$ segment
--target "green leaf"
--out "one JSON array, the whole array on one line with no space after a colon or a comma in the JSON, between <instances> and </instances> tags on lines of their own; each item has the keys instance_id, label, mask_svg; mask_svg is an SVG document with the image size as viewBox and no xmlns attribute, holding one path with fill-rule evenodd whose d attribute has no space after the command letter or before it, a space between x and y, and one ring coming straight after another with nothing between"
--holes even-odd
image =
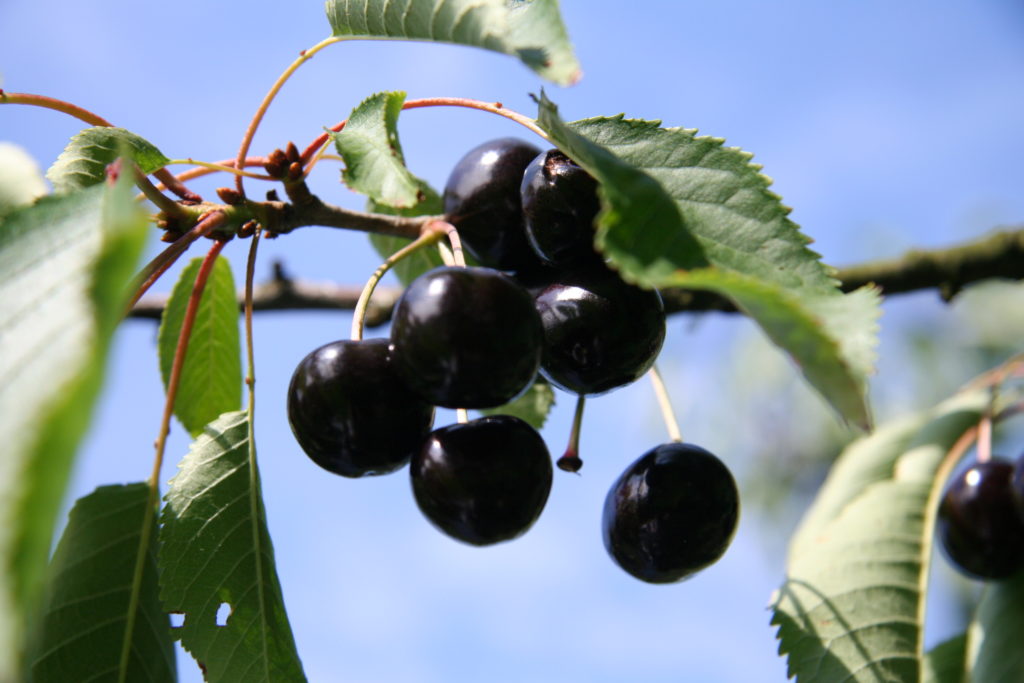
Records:
<instances>
[{"instance_id":1,"label":"green leaf","mask_svg":"<svg viewBox=\"0 0 1024 683\"><path fill-rule=\"evenodd\" d=\"M1021 647L1021 635L1024 631L1024 572L1019 572L1016 576L1006 580L988 583L973 621L968 630L967 656L970 668L970 680L980 683L1003 681L1024 681L1024 651Z\"/></svg>"},{"instance_id":2,"label":"green leaf","mask_svg":"<svg viewBox=\"0 0 1024 683\"><path fill-rule=\"evenodd\" d=\"M839 458L792 541L786 582L776 593L772 623L779 626L780 652L787 655L789 672L800 683L842 681L917 681L920 675L923 658L924 599L938 498L942 483L937 476L944 458L958 438L979 419L988 402L988 391L976 390L952 398L933 409L882 428L850 445Z\"/></svg>"},{"instance_id":3,"label":"green leaf","mask_svg":"<svg viewBox=\"0 0 1024 683\"><path fill-rule=\"evenodd\" d=\"M0 441L5 445L0 464L0 680L14 680L23 653L21 640L26 616L35 604L51 548L52 535L78 443L85 432L101 385L109 343L126 303L126 288L137 262L146 233L146 218L135 202L127 176L116 187L99 186L67 195L44 197L32 206L15 210L0 223L0 296L5 303L0 309Z\"/></svg>"},{"instance_id":4,"label":"green leaf","mask_svg":"<svg viewBox=\"0 0 1024 683\"><path fill-rule=\"evenodd\" d=\"M962 634L950 639L932 648L925 656L922 669L922 683L964 683L966 635Z\"/></svg>"},{"instance_id":5,"label":"green leaf","mask_svg":"<svg viewBox=\"0 0 1024 683\"><path fill-rule=\"evenodd\" d=\"M148 484L103 486L76 502L50 565L47 587L40 620L29 654L32 679L36 681L81 681L101 679L152 682L177 680L175 656L169 621L159 602L155 545L156 515L150 515L148 545L128 652L127 667L121 668L131 595L149 494Z\"/></svg>"},{"instance_id":6,"label":"green leaf","mask_svg":"<svg viewBox=\"0 0 1024 683\"><path fill-rule=\"evenodd\" d=\"M93 127L85 129L74 136L55 162L47 171L46 176L53 185L56 193L64 193L94 185L103 180L106 167L121 155L133 160L145 174L158 170L170 161L153 145L139 136L125 129L114 127Z\"/></svg>"},{"instance_id":7,"label":"green leaf","mask_svg":"<svg viewBox=\"0 0 1024 683\"><path fill-rule=\"evenodd\" d=\"M520 418L538 430L542 429L545 422L555 402L555 394L550 384L542 379L537 379L523 394L512 401L502 406L481 411L484 415L510 415Z\"/></svg>"},{"instance_id":8,"label":"green leaf","mask_svg":"<svg viewBox=\"0 0 1024 683\"><path fill-rule=\"evenodd\" d=\"M405 97L405 92L388 92L372 95L359 104L350 115L344 128L339 132L331 134L338 152L346 162L342 174L343 180L350 188L367 195L376 203L399 208L407 208L418 204L423 198L420 192L421 183L406 167L397 132L397 122Z\"/></svg>"},{"instance_id":9,"label":"green leaf","mask_svg":"<svg viewBox=\"0 0 1024 683\"><path fill-rule=\"evenodd\" d=\"M244 412L233 412L219 417L196 439L166 493L160 538L161 597L167 612L185 614L184 623L174 631L205 671L207 681L274 682L305 680L286 613L267 526L249 420ZM217 624L218 612L225 603L230 611L223 626Z\"/></svg>"},{"instance_id":10,"label":"green leaf","mask_svg":"<svg viewBox=\"0 0 1024 683\"><path fill-rule=\"evenodd\" d=\"M419 181L418 189L422 200L414 206L404 209L400 209L376 203L371 200L368 208L371 212L410 217L428 215L440 215L443 211L443 200L437 192L423 181ZM436 267L444 265L437 248L426 248L418 250L393 266L391 270L403 285L407 285L418 276ZM371 233L370 238L371 243L380 255L385 259L410 243L412 239Z\"/></svg>"},{"instance_id":11,"label":"green leaf","mask_svg":"<svg viewBox=\"0 0 1024 683\"><path fill-rule=\"evenodd\" d=\"M474 46L514 56L543 77L561 85L570 85L580 78L581 73L562 21L557 0L327 0L326 5L327 16L334 36L358 38L386 38L443 42Z\"/></svg>"},{"instance_id":12,"label":"green leaf","mask_svg":"<svg viewBox=\"0 0 1024 683\"><path fill-rule=\"evenodd\" d=\"M15 208L28 205L47 193L47 187L35 161L23 148L10 143L0 142L0 219Z\"/></svg>"},{"instance_id":13,"label":"green leaf","mask_svg":"<svg viewBox=\"0 0 1024 683\"><path fill-rule=\"evenodd\" d=\"M879 296L870 288L842 296L831 272L807 246L809 241L788 218L789 209L767 188L770 182L744 151L723 147L722 140L696 136L694 131L661 128L658 122L627 120L621 116L588 119L565 125L558 116L557 109L542 93L538 123L565 152L600 181L603 208L598 217L595 243L626 279L648 288L674 286L711 290L730 298L759 324L776 344L791 355L808 380L845 419L865 428L871 423L866 398L866 376L873 371Z\"/></svg>"},{"instance_id":14,"label":"green leaf","mask_svg":"<svg viewBox=\"0 0 1024 683\"><path fill-rule=\"evenodd\" d=\"M225 258L217 257L199 304L182 371L173 411L193 437L221 414L241 408L242 382L241 359L237 296L230 266ZM166 387L169 380L179 336L190 296L203 259L198 256L183 270L166 305L158 335L158 349L161 372Z\"/></svg>"},{"instance_id":15,"label":"green leaf","mask_svg":"<svg viewBox=\"0 0 1024 683\"><path fill-rule=\"evenodd\" d=\"M711 268L683 271L664 279L664 285L712 291L733 300L739 309L756 321L772 342L788 352L806 378L835 409L839 415L865 429L870 425L871 417L866 398L866 379L868 358L857 356L866 347L859 344L860 336L873 334L876 327L873 316L877 314L879 296L876 290L866 287L845 296L831 296L827 295L800 297L776 284L733 272ZM831 307L837 308L837 314L832 316L820 314Z\"/></svg>"}]
</instances>

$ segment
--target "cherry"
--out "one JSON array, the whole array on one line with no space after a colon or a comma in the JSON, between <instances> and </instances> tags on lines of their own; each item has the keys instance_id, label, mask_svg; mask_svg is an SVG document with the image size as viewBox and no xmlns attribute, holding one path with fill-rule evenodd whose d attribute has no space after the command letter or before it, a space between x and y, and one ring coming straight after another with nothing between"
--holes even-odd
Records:
<instances>
[{"instance_id":1,"label":"cherry","mask_svg":"<svg viewBox=\"0 0 1024 683\"><path fill-rule=\"evenodd\" d=\"M947 489L940 504L938 519L938 531L942 547L948 559L965 573L981 579L999 579L1008 577L1024 568L1024 522L1017 513L1011 486L1013 465L1006 460L994 458L984 462L978 462L954 478Z\"/></svg>"},{"instance_id":2,"label":"cherry","mask_svg":"<svg viewBox=\"0 0 1024 683\"><path fill-rule=\"evenodd\" d=\"M532 266L539 261L529 245L522 225L522 210L520 202L520 187L524 170L540 151L537 147L516 138L500 138L482 144L472 149L457 162L447 181L444 192L444 210L448 220L457 228L464 247L482 265L504 270L518 270Z\"/></svg>"},{"instance_id":3,"label":"cherry","mask_svg":"<svg viewBox=\"0 0 1024 683\"><path fill-rule=\"evenodd\" d=\"M307 455L323 468L346 477L357 477L391 472L404 466L432 428L434 409L411 392L395 371L387 339L369 339L360 341L336 341L314 350L299 363L290 382L287 403L288 417L294 435Z\"/></svg>"},{"instance_id":4,"label":"cherry","mask_svg":"<svg viewBox=\"0 0 1024 683\"><path fill-rule=\"evenodd\" d=\"M1024 522L1024 453L1015 461L1012 477L1012 482L1011 486L1015 502L1020 519Z\"/></svg>"},{"instance_id":5,"label":"cherry","mask_svg":"<svg viewBox=\"0 0 1024 683\"><path fill-rule=\"evenodd\" d=\"M508 276L496 270L480 267L439 267L425 273L411 283L398 301L392 320L391 337L395 362L401 376L423 399L432 404L452 408L484 408L502 405L523 392L535 378L540 363L543 335L540 320L529 293Z\"/></svg>"},{"instance_id":6,"label":"cherry","mask_svg":"<svg viewBox=\"0 0 1024 683\"><path fill-rule=\"evenodd\" d=\"M551 458L542 438L529 424L508 414L484 417L434 430L426 440L421 450L413 456L410 466L412 487L416 502L425 516L444 533L469 544L482 546L516 538L529 529L539 516L546 503L552 482Z\"/></svg>"},{"instance_id":7,"label":"cherry","mask_svg":"<svg viewBox=\"0 0 1024 683\"><path fill-rule=\"evenodd\" d=\"M649 583L668 583L684 580L718 560L725 552L736 531L740 507L737 486L729 470L715 455L696 445L672 442L655 447L636 460L617 480L606 497L603 514L603 538L606 549L618 565L634 577Z\"/></svg>"},{"instance_id":8,"label":"cherry","mask_svg":"<svg viewBox=\"0 0 1024 683\"><path fill-rule=\"evenodd\" d=\"M544 327L544 352L541 371L554 385L576 394L596 395L633 382L650 369L660 351L665 335L665 316L661 296L657 291L642 289L628 284L604 266L575 270L563 274L536 296L535 303Z\"/></svg>"},{"instance_id":9,"label":"cherry","mask_svg":"<svg viewBox=\"0 0 1024 683\"><path fill-rule=\"evenodd\" d=\"M536 157L525 170L521 187L521 199L523 210L525 234L530 244L541 259L547 264L562 266L580 262L600 259L593 246L594 234L593 222L600 208L596 180L558 149L552 149Z\"/></svg>"}]
</instances>

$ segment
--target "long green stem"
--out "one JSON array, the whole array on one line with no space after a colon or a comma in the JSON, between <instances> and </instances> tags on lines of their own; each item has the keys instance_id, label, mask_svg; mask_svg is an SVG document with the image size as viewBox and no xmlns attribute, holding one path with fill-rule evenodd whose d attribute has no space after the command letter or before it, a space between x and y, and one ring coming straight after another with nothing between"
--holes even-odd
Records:
<instances>
[{"instance_id":1,"label":"long green stem","mask_svg":"<svg viewBox=\"0 0 1024 683\"><path fill-rule=\"evenodd\" d=\"M441 222L436 222L427 225L419 237L409 244L391 255L376 269L367 282L362 291L354 309L351 332L351 339L357 341L362 339L366 311L374 290L382 277L398 262L420 249L440 241L446 235L446 230L431 227Z\"/></svg>"},{"instance_id":2,"label":"long green stem","mask_svg":"<svg viewBox=\"0 0 1024 683\"><path fill-rule=\"evenodd\" d=\"M118 683L126 683L126 678L146 559L150 544L154 519L159 503L159 478L162 467L171 418L189 342L202 295L216 259L227 242L217 240L210 249L200 267L186 309L176 347L166 392L164 410L156 443L153 466L148 482L148 497L139 542L127 615L118 674Z\"/></svg>"}]
</instances>

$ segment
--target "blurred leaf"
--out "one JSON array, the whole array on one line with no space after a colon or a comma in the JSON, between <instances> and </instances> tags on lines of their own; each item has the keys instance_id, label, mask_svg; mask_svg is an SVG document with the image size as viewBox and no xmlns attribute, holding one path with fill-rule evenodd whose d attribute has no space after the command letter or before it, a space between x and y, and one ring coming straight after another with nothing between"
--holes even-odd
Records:
<instances>
[{"instance_id":1,"label":"blurred leaf","mask_svg":"<svg viewBox=\"0 0 1024 683\"><path fill-rule=\"evenodd\" d=\"M555 395L551 385L539 377L521 396L502 406L481 411L484 415L510 415L520 418L538 430L542 429L555 402Z\"/></svg>"},{"instance_id":2,"label":"blurred leaf","mask_svg":"<svg viewBox=\"0 0 1024 683\"><path fill-rule=\"evenodd\" d=\"M962 634L933 647L924 657L922 672L922 683L963 683L965 675L965 656L966 636Z\"/></svg>"},{"instance_id":3,"label":"blurred leaf","mask_svg":"<svg viewBox=\"0 0 1024 683\"><path fill-rule=\"evenodd\" d=\"M148 484L104 486L77 501L52 559L40 624L29 653L32 677L36 681L80 681L105 679L147 682L177 681L175 656L169 621L159 602L155 545L156 515L150 517L150 534L132 632L126 671L122 671L123 649L126 643L128 613L149 493Z\"/></svg>"},{"instance_id":4,"label":"blurred leaf","mask_svg":"<svg viewBox=\"0 0 1024 683\"><path fill-rule=\"evenodd\" d=\"M561 19L558 0L328 0L326 4L327 15L334 36L360 38L387 38L434 41L474 46L517 57L541 76L561 85L573 84L580 76L580 69Z\"/></svg>"},{"instance_id":5,"label":"blurred leaf","mask_svg":"<svg viewBox=\"0 0 1024 683\"><path fill-rule=\"evenodd\" d=\"M344 182L351 188L369 196L374 203L401 208L414 207L423 199L420 188L421 182L406 168L397 130L397 122L405 97L405 92L387 92L372 95L359 104L350 115L344 128L339 132L331 134L338 152L343 158L346 166L342 173Z\"/></svg>"},{"instance_id":6,"label":"blurred leaf","mask_svg":"<svg viewBox=\"0 0 1024 683\"><path fill-rule=\"evenodd\" d=\"M432 247L418 250L413 254L396 264L391 270L403 285L407 285L418 276L436 267L443 265L443 261L437 249ZM419 181L419 190L423 200L414 206L406 209L400 209L370 202L369 210L378 213L406 216L439 215L443 212L443 201L439 194L423 181ZM411 239L371 233L370 238L371 243L382 258L386 258L411 242Z\"/></svg>"},{"instance_id":7,"label":"blurred leaf","mask_svg":"<svg viewBox=\"0 0 1024 683\"><path fill-rule=\"evenodd\" d=\"M798 683L833 682L838 680L889 681L918 680L922 670L924 599L938 495L942 482L936 481L938 468L956 440L979 419L988 401L988 391L978 390L956 396L931 410L884 427L850 445L839 458L792 541L786 582L776 594L772 623L779 626L780 653L787 655L789 675L797 678Z\"/></svg>"},{"instance_id":8,"label":"blurred leaf","mask_svg":"<svg viewBox=\"0 0 1024 683\"><path fill-rule=\"evenodd\" d=\"M121 155L131 158L145 174L158 170L170 161L153 145L139 136L123 128L99 126L85 129L73 137L53 165L47 170L46 177L53 184L55 193L63 193L97 184L104 179L106 167Z\"/></svg>"},{"instance_id":9,"label":"blurred leaf","mask_svg":"<svg viewBox=\"0 0 1024 683\"><path fill-rule=\"evenodd\" d=\"M109 343L127 300L125 289L132 276L146 233L146 218L133 199L131 184L125 176L116 187L99 186L65 195L44 197L32 206L14 210L0 224L0 322L0 441L5 445L0 464L0 680L14 680L21 656L25 617L34 606L51 548L53 531L78 444L86 430L102 380Z\"/></svg>"},{"instance_id":10,"label":"blurred leaf","mask_svg":"<svg viewBox=\"0 0 1024 683\"><path fill-rule=\"evenodd\" d=\"M1024 631L1024 572L1020 572L1008 580L987 582L982 599L973 621L968 630L967 658L970 666L970 680L980 683L1008 681L1017 682L1024 681L1024 650L1021 646L1021 635Z\"/></svg>"},{"instance_id":11,"label":"blurred leaf","mask_svg":"<svg viewBox=\"0 0 1024 683\"><path fill-rule=\"evenodd\" d=\"M10 143L0 142L0 219L15 208L30 204L47 193L47 187L34 159L21 147Z\"/></svg>"},{"instance_id":12,"label":"blurred leaf","mask_svg":"<svg viewBox=\"0 0 1024 683\"><path fill-rule=\"evenodd\" d=\"M205 426L223 413L239 409L241 405L242 381L238 302L230 265L224 257L217 257L200 301L187 350L173 412L193 437L199 434ZM158 334L158 350L161 373L165 387L169 380L179 336L192 290L203 259L197 256L182 271L165 308Z\"/></svg>"},{"instance_id":13,"label":"blurred leaf","mask_svg":"<svg viewBox=\"0 0 1024 683\"><path fill-rule=\"evenodd\" d=\"M174 632L204 670L207 681L271 682L305 681L285 609L267 525L248 418L244 412L231 412L218 418L194 441L166 495L160 537L161 597L166 611L185 615L184 623ZM218 613L224 604L231 614L218 626Z\"/></svg>"}]
</instances>

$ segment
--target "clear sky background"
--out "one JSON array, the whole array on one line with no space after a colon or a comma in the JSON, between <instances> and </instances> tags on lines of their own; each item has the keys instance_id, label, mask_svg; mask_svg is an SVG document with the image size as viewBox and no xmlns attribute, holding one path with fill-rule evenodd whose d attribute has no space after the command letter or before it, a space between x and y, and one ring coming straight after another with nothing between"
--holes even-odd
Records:
<instances>
[{"instance_id":1,"label":"clear sky background","mask_svg":"<svg viewBox=\"0 0 1024 683\"><path fill-rule=\"evenodd\" d=\"M302 147L373 91L406 90L410 97L461 96L494 101L533 115L530 96L543 86L567 119L620 113L695 128L752 152L826 262L838 266L901 253L911 245L945 246L1024 219L1021 118L1024 107L1024 8L1015 1L710 2L563 0L563 13L585 73L581 82L568 90L545 84L511 58L468 48L383 42L333 45L300 70L273 105L252 149L260 155L293 139ZM591 402L584 424L582 477L557 472L548 507L535 527L520 540L483 550L462 545L432 529L413 503L406 473L355 482L328 474L308 461L292 439L284 413L286 385L297 362L314 347L349 334L348 313L259 314L256 325L258 396L256 433L269 520L288 611L307 675L314 682L696 681L714 683L785 680L766 605L783 576L787 528L754 505L746 505L737 539L722 561L684 584L652 587L630 578L608 559L600 541L600 508L609 485L634 458L667 438L650 388L644 381ZM39 2L0 0L0 87L65 98L147 138L170 157L216 160L234 156L246 124L275 77L299 52L330 33L320 2ZM755 416L772 409L794 422L832 421L781 355L763 351L753 326L736 316L673 317L662 360L686 438L719 454L749 487L749 464L782 436ZM107 389L73 481L72 499L105 484L146 479L162 401L152 322L130 321L119 334ZM404 113L399 130L412 171L442 188L449 169L466 150L491 137L530 134L509 121L478 112L434 108ZM258 273L265 278L277 258L297 277L362 284L379 262L361 234L306 229L261 246ZM879 417L932 399L907 393L902 358L889 352L895 332L909 320L945 314L932 292L887 303L876 392ZM0 106L0 139L22 144L46 168L81 125L52 111ZM337 166L320 165L312 187L328 200L358 209L363 199L339 185ZM574 400L564 394L543 435L556 456L564 449ZM929 643L956 629L955 615L936 609L928 630ZM176 428L164 476L166 482L189 445ZM747 385L785 386L770 406ZM240 282L246 244L226 248ZM201 680L198 671L185 656L180 680ZM230 181L219 178L195 186L204 193ZM442 411L437 426L454 419Z\"/></svg>"}]
</instances>

